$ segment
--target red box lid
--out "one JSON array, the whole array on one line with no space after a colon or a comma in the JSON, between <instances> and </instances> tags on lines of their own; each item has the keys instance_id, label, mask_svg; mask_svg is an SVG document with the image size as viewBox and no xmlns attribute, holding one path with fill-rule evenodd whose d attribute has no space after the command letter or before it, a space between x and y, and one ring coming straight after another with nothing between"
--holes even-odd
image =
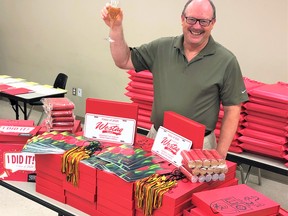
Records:
<instances>
[{"instance_id":1,"label":"red box lid","mask_svg":"<svg viewBox=\"0 0 288 216\"><path fill-rule=\"evenodd\" d=\"M192 141L192 149L202 149L203 147L203 143L205 131L205 125L199 123L181 115L171 111L166 111L164 114L164 119L163 126L168 129Z\"/></svg>"},{"instance_id":2,"label":"red box lid","mask_svg":"<svg viewBox=\"0 0 288 216\"><path fill-rule=\"evenodd\" d=\"M262 216L276 214L279 212L280 205L267 197L244 184L240 184L242 185L238 185L227 187L206 191L195 193L192 196L192 203L205 212L209 215L228 216L226 215L241 216Z\"/></svg>"}]
</instances>

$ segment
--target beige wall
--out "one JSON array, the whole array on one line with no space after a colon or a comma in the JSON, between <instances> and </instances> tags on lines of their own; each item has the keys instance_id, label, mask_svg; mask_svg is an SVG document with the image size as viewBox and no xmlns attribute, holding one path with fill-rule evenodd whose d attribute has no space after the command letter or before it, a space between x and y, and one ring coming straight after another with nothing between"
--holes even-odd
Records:
<instances>
[{"instance_id":1,"label":"beige wall","mask_svg":"<svg viewBox=\"0 0 288 216\"><path fill-rule=\"evenodd\" d=\"M126 86L129 81L127 74L114 66L109 51L109 43L103 39L108 35L108 30L100 18L100 10L105 4L106 0L0 0L0 74L8 74L14 76L21 77L44 84L52 84L57 73L64 72L69 75L67 87L69 92L67 95L76 105L75 113L80 116L84 116L85 110L85 98L90 97L121 101L130 101L124 95ZM288 0L271 1L265 0L214 0L217 8L217 22L213 31L214 38L236 54L240 63L244 76L263 82L272 83L279 81L288 81ZM133 0L122 0L121 5L124 11L125 19L125 31L128 44L134 46L162 36L177 35L181 33L180 14L186 0L147 0L143 1ZM83 89L83 97L72 96L71 91L72 87L79 87Z\"/></svg>"}]
</instances>

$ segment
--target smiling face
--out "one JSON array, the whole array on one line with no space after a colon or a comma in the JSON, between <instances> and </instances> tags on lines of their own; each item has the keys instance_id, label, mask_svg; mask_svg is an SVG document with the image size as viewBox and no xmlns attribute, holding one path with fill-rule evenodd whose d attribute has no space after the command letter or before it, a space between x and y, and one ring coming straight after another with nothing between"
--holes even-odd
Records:
<instances>
[{"instance_id":1,"label":"smiling face","mask_svg":"<svg viewBox=\"0 0 288 216\"><path fill-rule=\"evenodd\" d=\"M200 49L200 50L204 48L208 42L211 31L216 21L213 17L213 9L209 1L205 0L193 0L187 7L181 17L182 22L182 26L184 37L184 47L186 47L189 49ZM199 21L198 21L194 24L188 24L186 21L186 17L191 18L207 20L212 20L208 26L204 27L200 25Z\"/></svg>"}]
</instances>

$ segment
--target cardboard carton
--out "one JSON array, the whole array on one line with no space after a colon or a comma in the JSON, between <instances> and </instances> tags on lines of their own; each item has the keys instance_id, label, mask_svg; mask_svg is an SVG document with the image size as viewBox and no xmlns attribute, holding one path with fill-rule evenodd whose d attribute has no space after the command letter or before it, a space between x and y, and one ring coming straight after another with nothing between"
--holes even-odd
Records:
<instances>
[{"instance_id":1,"label":"cardboard carton","mask_svg":"<svg viewBox=\"0 0 288 216\"><path fill-rule=\"evenodd\" d=\"M114 207L116 206L111 207L109 206L110 202L108 201L107 200L106 205L104 205L97 203L97 211L98 211L103 214L109 216L107 215L127 216L134 216L135 214L135 209L131 210L118 206Z\"/></svg>"},{"instance_id":2,"label":"cardboard carton","mask_svg":"<svg viewBox=\"0 0 288 216\"><path fill-rule=\"evenodd\" d=\"M66 203L66 198L64 194L64 190L62 191L61 192L61 193L50 190L52 189L48 187L48 188L41 184L36 184L36 192L37 192L51 198L63 203Z\"/></svg>"},{"instance_id":3,"label":"cardboard carton","mask_svg":"<svg viewBox=\"0 0 288 216\"><path fill-rule=\"evenodd\" d=\"M263 216L275 214L279 213L279 204L268 198L262 194L258 192L244 184L240 184L242 185L238 185L222 188L206 191L195 193L192 196L192 203L199 208L204 211L207 215L212 215L225 216L229 215L238 216Z\"/></svg>"},{"instance_id":4,"label":"cardboard carton","mask_svg":"<svg viewBox=\"0 0 288 216\"><path fill-rule=\"evenodd\" d=\"M164 116L163 126L168 129L192 141L192 149L202 149L203 147L203 143L205 131L205 125L199 123L174 112L170 111L165 111Z\"/></svg>"},{"instance_id":5,"label":"cardboard carton","mask_svg":"<svg viewBox=\"0 0 288 216\"><path fill-rule=\"evenodd\" d=\"M128 199L122 196L122 193L115 193L115 190L105 190L105 194L103 191L102 187L101 186L96 189L98 189L97 193L98 191L97 201L100 203L105 203L106 200L112 202L110 203L114 203L114 205L118 205L124 207L128 209L133 209L135 208L135 204L134 199Z\"/></svg>"},{"instance_id":6,"label":"cardboard carton","mask_svg":"<svg viewBox=\"0 0 288 216\"><path fill-rule=\"evenodd\" d=\"M83 198L80 194L79 196L76 194L68 192L70 191L65 191L66 203L66 204L71 206L84 212L90 215L97 215L96 212L97 206L95 201L88 201L87 199L83 199Z\"/></svg>"},{"instance_id":7,"label":"cardboard carton","mask_svg":"<svg viewBox=\"0 0 288 216\"><path fill-rule=\"evenodd\" d=\"M97 179L98 195L100 196L108 191L110 191L116 194L121 194L122 197L130 200L134 199L134 183L132 182L127 182L115 175L115 174L100 170L97 170Z\"/></svg>"},{"instance_id":8,"label":"cardboard carton","mask_svg":"<svg viewBox=\"0 0 288 216\"><path fill-rule=\"evenodd\" d=\"M103 116L116 117L124 118L128 119L135 120L135 126L134 130L133 139L129 144L133 144L135 140L136 134L136 129L138 114L138 105L136 104L131 103L114 101L104 100L92 98L87 98L86 103L86 115L89 114L94 114ZM85 121L85 130L86 132L88 125L87 127L86 120Z\"/></svg>"}]
</instances>

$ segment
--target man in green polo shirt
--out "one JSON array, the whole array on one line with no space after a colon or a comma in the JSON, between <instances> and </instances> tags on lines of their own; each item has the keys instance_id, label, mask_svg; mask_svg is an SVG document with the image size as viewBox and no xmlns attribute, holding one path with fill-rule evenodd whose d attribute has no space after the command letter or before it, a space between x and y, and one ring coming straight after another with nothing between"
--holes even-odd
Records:
<instances>
[{"instance_id":1,"label":"man in green polo shirt","mask_svg":"<svg viewBox=\"0 0 288 216\"><path fill-rule=\"evenodd\" d=\"M248 100L248 96L245 87L241 71L237 60L233 53L215 41L211 36L211 32L216 21L216 10L212 1L208 0L189 0L185 5L181 15L183 34L179 36L161 38L140 46L131 48L127 44L124 38L123 28L122 24L123 18L122 10L115 20L111 20L108 14L108 4L102 11L102 18L110 29L110 47L112 56L115 63L119 68L126 69L131 69L137 71L149 70L153 74L154 94L154 100L151 120L154 124L151 129L148 135L155 136L157 129L163 124L164 111L172 111L206 125L206 130L203 149L216 148L222 157L225 158L238 126L240 115L241 103ZM215 136L213 132L215 128L221 103L223 104L224 114L219 139L217 145Z\"/></svg>"}]
</instances>

